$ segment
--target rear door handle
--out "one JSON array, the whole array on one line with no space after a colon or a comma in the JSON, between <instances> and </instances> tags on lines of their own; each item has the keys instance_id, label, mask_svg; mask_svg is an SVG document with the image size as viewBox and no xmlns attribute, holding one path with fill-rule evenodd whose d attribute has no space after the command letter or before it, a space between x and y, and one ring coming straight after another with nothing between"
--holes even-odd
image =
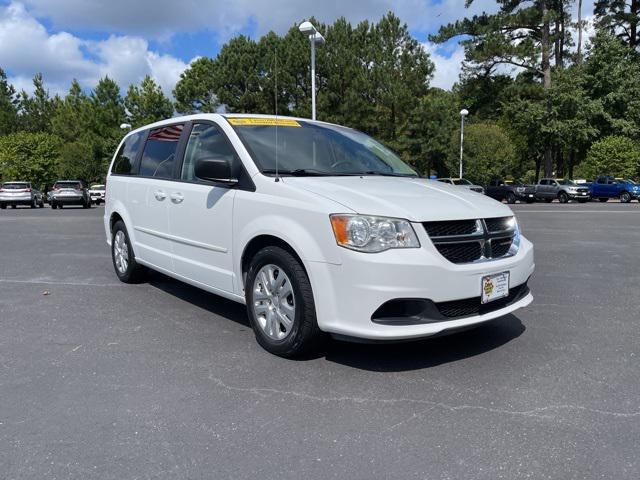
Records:
<instances>
[{"instance_id":1,"label":"rear door handle","mask_svg":"<svg viewBox=\"0 0 640 480\"><path fill-rule=\"evenodd\" d=\"M184 196L180 193L172 193L170 197L172 202L177 204L181 203L184 199Z\"/></svg>"},{"instance_id":2,"label":"rear door handle","mask_svg":"<svg viewBox=\"0 0 640 480\"><path fill-rule=\"evenodd\" d=\"M161 201L165 199L166 198L166 194L164 191L160 190L156 190L154 193L155 198L159 201Z\"/></svg>"}]
</instances>

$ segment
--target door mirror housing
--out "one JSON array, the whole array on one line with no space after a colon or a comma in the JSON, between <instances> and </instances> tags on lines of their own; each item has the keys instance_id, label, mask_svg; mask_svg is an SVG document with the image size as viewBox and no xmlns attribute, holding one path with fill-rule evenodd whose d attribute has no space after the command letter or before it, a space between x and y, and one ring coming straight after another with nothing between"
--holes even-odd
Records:
<instances>
[{"instance_id":1,"label":"door mirror housing","mask_svg":"<svg viewBox=\"0 0 640 480\"><path fill-rule=\"evenodd\" d=\"M239 181L236 174L233 171L232 166L228 159L223 157L205 157L197 160L194 167L194 174L199 179L212 182L231 186L236 185Z\"/></svg>"}]
</instances>

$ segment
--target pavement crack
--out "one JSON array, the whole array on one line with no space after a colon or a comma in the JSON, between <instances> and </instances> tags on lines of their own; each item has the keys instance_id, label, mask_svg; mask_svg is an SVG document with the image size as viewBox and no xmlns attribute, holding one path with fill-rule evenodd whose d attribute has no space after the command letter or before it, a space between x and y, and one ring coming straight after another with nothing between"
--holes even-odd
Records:
<instances>
[{"instance_id":1,"label":"pavement crack","mask_svg":"<svg viewBox=\"0 0 640 480\"><path fill-rule=\"evenodd\" d=\"M635 412L620 412L569 404L552 405L526 410L512 410L501 408L467 404L455 405L423 399L403 398L388 398L345 396L317 396L302 392L282 390L264 387L240 387L227 384L222 379L211 376L208 378L215 384L227 390L247 393L264 397L272 395L283 395L322 403L343 402L359 404L373 403L380 404L399 404L404 403L430 406L453 412L468 410L482 411L495 414L538 418L543 419L553 419L558 415L553 413L564 410L573 411L580 411L593 414L618 418L631 418L640 417L640 410Z\"/></svg>"}]
</instances>

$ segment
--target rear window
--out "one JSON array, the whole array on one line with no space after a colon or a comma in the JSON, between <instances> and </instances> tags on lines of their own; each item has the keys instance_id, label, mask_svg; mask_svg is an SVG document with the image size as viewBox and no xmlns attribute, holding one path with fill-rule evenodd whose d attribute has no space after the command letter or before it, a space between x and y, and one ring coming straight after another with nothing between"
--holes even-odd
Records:
<instances>
[{"instance_id":1,"label":"rear window","mask_svg":"<svg viewBox=\"0 0 640 480\"><path fill-rule=\"evenodd\" d=\"M172 125L151 130L144 148L140 166L139 175L151 177L172 178L176 159L176 152L183 128L183 125Z\"/></svg>"},{"instance_id":2,"label":"rear window","mask_svg":"<svg viewBox=\"0 0 640 480\"><path fill-rule=\"evenodd\" d=\"M78 182L56 182L53 187L55 189L81 189L81 184Z\"/></svg>"},{"instance_id":3,"label":"rear window","mask_svg":"<svg viewBox=\"0 0 640 480\"><path fill-rule=\"evenodd\" d=\"M91 188L93 190L97 190L99 191L104 190L106 189L105 185L92 185Z\"/></svg>"},{"instance_id":4,"label":"rear window","mask_svg":"<svg viewBox=\"0 0 640 480\"><path fill-rule=\"evenodd\" d=\"M1 188L7 190L11 190L26 189L30 186L26 183L4 183L6 184L2 184Z\"/></svg>"},{"instance_id":5,"label":"rear window","mask_svg":"<svg viewBox=\"0 0 640 480\"><path fill-rule=\"evenodd\" d=\"M112 168L112 174L129 175L134 174L134 164L145 132L138 132L127 137L124 143L121 147L117 155Z\"/></svg>"}]
</instances>

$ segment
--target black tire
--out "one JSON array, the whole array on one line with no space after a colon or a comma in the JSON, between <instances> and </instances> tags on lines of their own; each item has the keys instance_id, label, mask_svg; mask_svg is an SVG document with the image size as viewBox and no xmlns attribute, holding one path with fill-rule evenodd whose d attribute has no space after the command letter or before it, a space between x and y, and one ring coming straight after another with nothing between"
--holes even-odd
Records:
<instances>
[{"instance_id":1,"label":"black tire","mask_svg":"<svg viewBox=\"0 0 640 480\"><path fill-rule=\"evenodd\" d=\"M12 210L13 209L16 209L17 207L17 205L11 205Z\"/></svg>"},{"instance_id":2,"label":"black tire","mask_svg":"<svg viewBox=\"0 0 640 480\"><path fill-rule=\"evenodd\" d=\"M305 270L299 261L289 252L279 247L272 246L264 248L257 253L251 261L247 275L245 289L248 316L258 342L263 348L271 353L282 357L291 358L310 353L321 346L326 336L319 328L317 323L315 305L311 285ZM262 329L259 324L252 307L254 303L254 295L253 286L256 277L262 266L273 264L284 271L289 278L293 289L295 301L295 319L289 334L283 340L276 340L269 337Z\"/></svg>"},{"instance_id":3,"label":"black tire","mask_svg":"<svg viewBox=\"0 0 640 480\"><path fill-rule=\"evenodd\" d=\"M144 281L148 272L147 268L137 263L135 257L128 234L126 227L123 221L119 220L114 225L112 229L111 247L112 261L116 274L121 282L131 284L140 283ZM116 265L115 250L115 239L116 235L119 231L123 231L128 253L128 266L124 273L120 272Z\"/></svg>"},{"instance_id":4,"label":"black tire","mask_svg":"<svg viewBox=\"0 0 640 480\"><path fill-rule=\"evenodd\" d=\"M514 193L513 192L509 192L506 196L506 200L508 204L515 204L516 202L516 197Z\"/></svg>"},{"instance_id":5,"label":"black tire","mask_svg":"<svg viewBox=\"0 0 640 480\"><path fill-rule=\"evenodd\" d=\"M0 204L0 209L6 209L7 205L6 207L6 204Z\"/></svg>"},{"instance_id":6,"label":"black tire","mask_svg":"<svg viewBox=\"0 0 640 480\"><path fill-rule=\"evenodd\" d=\"M84 209L90 208L91 204L89 201L89 203L85 202L83 202L82 207Z\"/></svg>"},{"instance_id":7,"label":"black tire","mask_svg":"<svg viewBox=\"0 0 640 480\"><path fill-rule=\"evenodd\" d=\"M529 204L531 204L535 202L535 199L526 199L526 203Z\"/></svg>"},{"instance_id":8,"label":"black tire","mask_svg":"<svg viewBox=\"0 0 640 480\"><path fill-rule=\"evenodd\" d=\"M560 192L558 195L558 199L560 203L567 203L569 202L569 198L567 194L564 192Z\"/></svg>"},{"instance_id":9,"label":"black tire","mask_svg":"<svg viewBox=\"0 0 640 480\"><path fill-rule=\"evenodd\" d=\"M59 209L63 209L63 206L65 206L61 203L57 205Z\"/></svg>"},{"instance_id":10,"label":"black tire","mask_svg":"<svg viewBox=\"0 0 640 480\"><path fill-rule=\"evenodd\" d=\"M38 205L39 208L44 208L44 201L42 198Z\"/></svg>"},{"instance_id":11,"label":"black tire","mask_svg":"<svg viewBox=\"0 0 640 480\"><path fill-rule=\"evenodd\" d=\"M620 202L623 203L629 203L631 200L631 195L627 192L622 192L620 195Z\"/></svg>"},{"instance_id":12,"label":"black tire","mask_svg":"<svg viewBox=\"0 0 640 480\"><path fill-rule=\"evenodd\" d=\"M37 206L37 202L35 198L32 201L31 205L30 203L30 208L35 209Z\"/></svg>"},{"instance_id":13,"label":"black tire","mask_svg":"<svg viewBox=\"0 0 640 480\"><path fill-rule=\"evenodd\" d=\"M57 209L57 204L55 202L51 202L50 205L51 209Z\"/></svg>"},{"instance_id":14,"label":"black tire","mask_svg":"<svg viewBox=\"0 0 640 480\"><path fill-rule=\"evenodd\" d=\"M603 202L603 203L608 201L608 198L604 197L605 198L598 198L599 202Z\"/></svg>"}]
</instances>

